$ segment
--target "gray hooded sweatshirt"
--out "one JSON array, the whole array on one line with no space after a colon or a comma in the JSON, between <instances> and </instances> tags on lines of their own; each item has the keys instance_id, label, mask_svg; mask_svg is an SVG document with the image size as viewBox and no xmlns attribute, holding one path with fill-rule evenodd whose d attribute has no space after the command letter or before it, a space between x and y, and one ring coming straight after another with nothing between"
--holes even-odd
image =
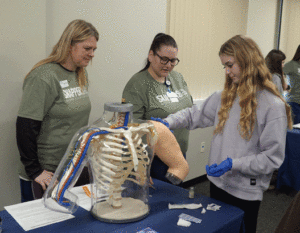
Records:
<instances>
[{"instance_id":1,"label":"gray hooded sweatshirt","mask_svg":"<svg viewBox=\"0 0 300 233\"><path fill-rule=\"evenodd\" d=\"M224 160L228 158L232 158L232 169L219 177L208 176L209 180L218 187L224 190L235 197L245 200L262 200L264 191L268 188L273 171L279 168L284 159L285 153L285 146L287 127L287 119L285 105L278 97L266 90L262 90L257 92L257 99L256 120L253 134L250 140L246 140L241 137L239 130L239 124L241 108L239 104L239 96L235 99L222 133L214 135L211 142L209 161L209 166L215 163L219 164ZM216 127L218 123L218 114L221 104L221 90L207 98L201 106L194 105L169 116L165 120L170 124L170 129L185 128L190 129L203 128L212 126Z\"/></svg>"}]
</instances>

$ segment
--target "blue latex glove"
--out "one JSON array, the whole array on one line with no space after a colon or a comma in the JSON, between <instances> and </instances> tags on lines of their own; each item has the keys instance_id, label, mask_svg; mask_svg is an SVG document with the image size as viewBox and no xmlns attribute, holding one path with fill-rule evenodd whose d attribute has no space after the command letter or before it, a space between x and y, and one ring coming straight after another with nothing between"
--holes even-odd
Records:
<instances>
[{"instance_id":1,"label":"blue latex glove","mask_svg":"<svg viewBox=\"0 0 300 233\"><path fill-rule=\"evenodd\" d=\"M219 172L214 172L213 174L210 170L210 167L207 165L206 164L206 169L207 175L215 177L219 177L225 173L220 170Z\"/></svg>"},{"instance_id":2,"label":"blue latex glove","mask_svg":"<svg viewBox=\"0 0 300 233\"><path fill-rule=\"evenodd\" d=\"M169 123L165 121L160 118L157 118L151 117L151 120L160 122L161 123L162 123L169 128Z\"/></svg>"},{"instance_id":3,"label":"blue latex glove","mask_svg":"<svg viewBox=\"0 0 300 233\"><path fill-rule=\"evenodd\" d=\"M157 118L151 117L151 120L159 122L163 124L170 129L169 124L169 123L160 118ZM173 133L173 130L170 131Z\"/></svg>"},{"instance_id":4,"label":"blue latex glove","mask_svg":"<svg viewBox=\"0 0 300 233\"><path fill-rule=\"evenodd\" d=\"M206 165L206 167L205 167L208 175L210 173L210 169L217 167L217 164L215 163L210 166Z\"/></svg>"},{"instance_id":5,"label":"blue latex glove","mask_svg":"<svg viewBox=\"0 0 300 233\"><path fill-rule=\"evenodd\" d=\"M211 165L210 168L210 169L213 168L217 167L217 164L215 163ZM208 164L207 166L209 167Z\"/></svg>"},{"instance_id":6,"label":"blue latex glove","mask_svg":"<svg viewBox=\"0 0 300 233\"><path fill-rule=\"evenodd\" d=\"M231 158L227 158L227 159L223 161L218 165L214 164L210 166L206 165L206 170L208 175L210 176L219 177L225 173L231 170L232 168L232 160Z\"/></svg>"}]
</instances>

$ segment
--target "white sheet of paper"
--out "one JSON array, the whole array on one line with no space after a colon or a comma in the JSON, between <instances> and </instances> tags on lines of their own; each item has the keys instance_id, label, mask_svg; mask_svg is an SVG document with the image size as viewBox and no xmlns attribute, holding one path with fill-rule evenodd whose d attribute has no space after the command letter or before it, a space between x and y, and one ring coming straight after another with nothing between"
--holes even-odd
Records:
<instances>
[{"instance_id":1,"label":"white sheet of paper","mask_svg":"<svg viewBox=\"0 0 300 233\"><path fill-rule=\"evenodd\" d=\"M41 199L37 200L31 201L4 207L6 209L25 231L27 231L48 225L55 223L64 221L65 220L74 218L75 216L69 214L53 211L45 207Z\"/></svg>"},{"instance_id":2,"label":"white sheet of paper","mask_svg":"<svg viewBox=\"0 0 300 233\"><path fill-rule=\"evenodd\" d=\"M91 185L89 184L87 185L80 186L76 187L74 187L69 191L78 196L78 205L88 211L90 211L92 206L91 199L85 192L83 189L84 186L86 186L91 193ZM98 193L97 200L99 201L103 200L103 201L108 199L108 194L103 194ZM125 187L121 187L122 191L124 188ZM96 189L96 187L94 187L94 192Z\"/></svg>"},{"instance_id":3,"label":"white sheet of paper","mask_svg":"<svg viewBox=\"0 0 300 233\"><path fill-rule=\"evenodd\" d=\"M88 211L92 210L91 209L91 198L87 196L83 189L84 186L86 186L91 192L90 187L90 185L83 185L83 186L74 187L69 191L78 196L78 205Z\"/></svg>"},{"instance_id":4,"label":"white sheet of paper","mask_svg":"<svg viewBox=\"0 0 300 233\"><path fill-rule=\"evenodd\" d=\"M295 125L294 123L293 128L300 128L300 123L296 124Z\"/></svg>"}]
</instances>

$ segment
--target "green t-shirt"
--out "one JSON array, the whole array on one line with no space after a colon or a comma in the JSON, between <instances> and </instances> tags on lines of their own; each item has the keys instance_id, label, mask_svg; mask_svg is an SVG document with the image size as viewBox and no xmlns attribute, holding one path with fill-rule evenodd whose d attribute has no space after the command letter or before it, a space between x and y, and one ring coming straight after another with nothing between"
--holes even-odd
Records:
<instances>
[{"instance_id":1,"label":"green t-shirt","mask_svg":"<svg viewBox=\"0 0 300 233\"><path fill-rule=\"evenodd\" d=\"M293 60L287 63L286 63L283 69L284 73L289 76L289 81L291 89L287 94L286 98L288 102L294 102L300 104L300 62L294 61Z\"/></svg>"},{"instance_id":2,"label":"green t-shirt","mask_svg":"<svg viewBox=\"0 0 300 233\"><path fill-rule=\"evenodd\" d=\"M42 121L40 132L37 139L37 150L39 162L43 169L54 172L63 156L72 138L80 128L87 125L91 108L91 103L88 94L87 88L81 89L78 84L76 72L68 71L59 64L49 63L34 69L25 80L23 86L23 94L21 104L19 109L18 116L35 120ZM28 178L23 167L21 168L20 175L25 178Z\"/></svg>"},{"instance_id":3,"label":"green t-shirt","mask_svg":"<svg viewBox=\"0 0 300 233\"><path fill-rule=\"evenodd\" d=\"M134 118L138 119L149 120L153 117L166 118L170 114L192 106L193 104L192 98L188 90L187 85L181 74L175 71L171 71L166 79L166 80L170 81L169 91L166 84L156 81L147 70L135 74L135 75L129 80L124 89L122 99L123 97L123 102L132 103L134 107L133 114ZM189 130L185 129L174 129L174 134L180 146L183 153L186 153L188 145ZM173 98L175 92L177 97ZM172 91L172 95L168 94Z\"/></svg>"}]
</instances>

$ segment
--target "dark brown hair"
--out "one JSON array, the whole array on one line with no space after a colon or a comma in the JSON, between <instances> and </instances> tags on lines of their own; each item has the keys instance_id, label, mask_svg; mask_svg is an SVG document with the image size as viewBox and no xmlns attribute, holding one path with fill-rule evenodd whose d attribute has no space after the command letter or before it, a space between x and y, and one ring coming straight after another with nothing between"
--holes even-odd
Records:
<instances>
[{"instance_id":1,"label":"dark brown hair","mask_svg":"<svg viewBox=\"0 0 300 233\"><path fill-rule=\"evenodd\" d=\"M283 89L284 91L286 86L284 75L282 67L282 60L283 62L286 58L285 54L281 51L280 50L272 49L267 55L265 59L266 61L267 66L272 74L276 73L279 74L281 81Z\"/></svg>"},{"instance_id":2,"label":"dark brown hair","mask_svg":"<svg viewBox=\"0 0 300 233\"><path fill-rule=\"evenodd\" d=\"M156 54L156 53L163 45L167 46L171 46L175 48L178 48L176 42L172 36L162 33L158 33L154 38L149 51L153 51L154 54ZM148 69L150 65L150 62L147 58L147 62L144 68L138 72L141 72Z\"/></svg>"}]
</instances>

